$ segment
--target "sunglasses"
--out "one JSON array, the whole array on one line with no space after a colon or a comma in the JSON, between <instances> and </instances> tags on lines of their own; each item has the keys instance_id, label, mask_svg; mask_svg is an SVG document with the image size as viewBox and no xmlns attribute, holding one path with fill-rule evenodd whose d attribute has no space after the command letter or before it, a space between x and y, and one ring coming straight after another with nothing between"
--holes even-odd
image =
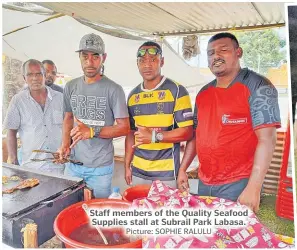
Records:
<instances>
[{"instance_id":1,"label":"sunglasses","mask_svg":"<svg viewBox=\"0 0 297 250\"><path fill-rule=\"evenodd\" d=\"M137 58L139 57L143 57L146 53L146 51L149 55L153 55L162 54L162 51L158 48L152 47L154 48L140 49L138 50L137 54Z\"/></svg>"}]
</instances>

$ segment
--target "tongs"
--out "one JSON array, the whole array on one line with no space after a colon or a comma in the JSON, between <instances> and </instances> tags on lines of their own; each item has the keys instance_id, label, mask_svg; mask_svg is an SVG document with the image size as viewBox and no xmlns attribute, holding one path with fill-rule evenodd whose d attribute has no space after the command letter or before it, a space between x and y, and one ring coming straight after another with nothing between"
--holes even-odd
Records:
<instances>
[{"instance_id":1,"label":"tongs","mask_svg":"<svg viewBox=\"0 0 297 250\"><path fill-rule=\"evenodd\" d=\"M45 150L34 150L31 152L40 153L45 153L52 154L53 156L53 158L45 158L41 159L35 158L31 159L31 161L39 162L40 161L45 161L54 162L58 160L59 158L59 153L55 152L53 152ZM78 165L83 165L83 163L82 162L71 159L69 158L71 157L66 157L68 158L63 158L63 161L72 163Z\"/></svg>"}]
</instances>

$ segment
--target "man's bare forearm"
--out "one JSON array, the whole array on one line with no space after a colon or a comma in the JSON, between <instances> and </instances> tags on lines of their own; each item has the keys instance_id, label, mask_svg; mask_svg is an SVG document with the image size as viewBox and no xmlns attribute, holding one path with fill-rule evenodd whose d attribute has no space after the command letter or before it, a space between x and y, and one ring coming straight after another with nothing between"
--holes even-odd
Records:
<instances>
[{"instance_id":1,"label":"man's bare forearm","mask_svg":"<svg viewBox=\"0 0 297 250\"><path fill-rule=\"evenodd\" d=\"M192 139L193 135L193 127L191 126L187 126L189 127L177 128L175 129L170 131L166 131L162 132L164 137L163 138L162 142L167 143L176 143L184 141L188 141Z\"/></svg>"},{"instance_id":2,"label":"man's bare forearm","mask_svg":"<svg viewBox=\"0 0 297 250\"><path fill-rule=\"evenodd\" d=\"M67 146L71 144L71 138L70 133L73 127L74 123L74 118L72 113L68 112L65 115L63 122L63 134L62 145Z\"/></svg>"},{"instance_id":3,"label":"man's bare forearm","mask_svg":"<svg viewBox=\"0 0 297 250\"><path fill-rule=\"evenodd\" d=\"M259 137L258 135L258 142L255 154L253 167L251 175L249 179L248 186L258 190L260 191L261 190L264 179L269 167L272 159L276 143L276 131L273 127L272 131L268 131L265 136Z\"/></svg>"},{"instance_id":4,"label":"man's bare forearm","mask_svg":"<svg viewBox=\"0 0 297 250\"><path fill-rule=\"evenodd\" d=\"M134 133L136 131L130 131L128 135L126 136L125 141L125 168L130 168L130 165L132 161L135 149L131 147L134 145L135 140Z\"/></svg>"},{"instance_id":5,"label":"man's bare forearm","mask_svg":"<svg viewBox=\"0 0 297 250\"><path fill-rule=\"evenodd\" d=\"M17 139L16 134L17 136L17 130L8 129L7 136L7 144L8 156L8 160L10 163L18 165L17 150Z\"/></svg>"},{"instance_id":6,"label":"man's bare forearm","mask_svg":"<svg viewBox=\"0 0 297 250\"><path fill-rule=\"evenodd\" d=\"M187 142L183 157L180 169L179 171L183 171L185 172L188 168L192 162L196 155L196 139L195 135L192 139Z\"/></svg>"},{"instance_id":7,"label":"man's bare forearm","mask_svg":"<svg viewBox=\"0 0 297 250\"><path fill-rule=\"evenodd\" d=\"M122 119L117 119L117 124L110 126L103 127L100 132L99 137L102 138L108 139L111 138L116 138L121 136L125 136L129 133L130 127L129 122L129 118L124 118Z\"/></svg>"}]
</instances>

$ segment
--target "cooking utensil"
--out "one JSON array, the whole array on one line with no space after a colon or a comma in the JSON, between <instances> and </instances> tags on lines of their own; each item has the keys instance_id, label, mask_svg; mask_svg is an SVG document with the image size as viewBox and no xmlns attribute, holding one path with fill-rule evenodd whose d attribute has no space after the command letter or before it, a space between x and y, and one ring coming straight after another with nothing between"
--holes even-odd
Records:
<instances>
[{"instance_id":1,"label":"cooking utensil","mask_svg":"<svg viewBox=\"0 0 297 250\"><path fill-rule=\"evenodd\" d=\"M106 246L107 244L108 246L108 242L106 238L101 230L99 226L95 226L96 229L100 235L103 240ZM87 204L84 203L82 206L82 207L88 216L88 214L89 209L87 205Z\"/></svg>"},{"instance_id":2,"label":"cooking utensil","mask_svg":"<svg viewBox=\"0 0 297 250\"><path fill-rule=\"evenodd\" d=\"M56 158L50 158L38 159L34 158L29 160L37 162L42 161L44 161L53 162L57 160ZM65 159L66 161L64 162L68 162L78 165L83 165L83 163L81 162L69 159Z\"/></svg>"},{"instance_id":3,"label":"cooking utensil","mask_svg":"<svg viewBox=\"0 0 297 250\"><path fill-rule=\"evenodd\" d=\"M35 158L31 159L31 161L36 161L34 162L40 161L44 161L55 162L58 158L59 160L59 153L55 152L53 152L45 150L34 150L31 152L40 153L45 153L52 154L54 158L45 158L41 159ZM68 158L64 158L62 159L66 162L64 163L68 162L78 165L83 165L83 163L82 162L71 159L69 158L71 157L66 157Z\"/></svg>"}]
</instances>

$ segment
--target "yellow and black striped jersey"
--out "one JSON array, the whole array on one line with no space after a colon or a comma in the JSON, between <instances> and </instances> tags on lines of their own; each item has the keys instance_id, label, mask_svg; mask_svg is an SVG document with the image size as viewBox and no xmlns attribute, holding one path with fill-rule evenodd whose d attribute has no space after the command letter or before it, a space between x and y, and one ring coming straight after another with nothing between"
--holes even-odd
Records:
<instances>
[{"instance_id":1,"label":"yellow and black striped jersey","mask_svg":"<svg viewBox=\"0 0 297 250\"><path fill-rule=\"evenodd\" d=\"M137 130L136 125L149 127L157 131L169 131L174 129L193 125L193 114L189 94L185 87L163 76L162 82L154 89L150 90L145 90L142 83L131 91L128 98L128 106L131 130ZM162 143L157 143L143 144L136 148L132 163L132 171L133 175L150 180L160 179L158 180L174 180L178 173L180 165L180 143Z\"/></svg>"}]
</instances>

